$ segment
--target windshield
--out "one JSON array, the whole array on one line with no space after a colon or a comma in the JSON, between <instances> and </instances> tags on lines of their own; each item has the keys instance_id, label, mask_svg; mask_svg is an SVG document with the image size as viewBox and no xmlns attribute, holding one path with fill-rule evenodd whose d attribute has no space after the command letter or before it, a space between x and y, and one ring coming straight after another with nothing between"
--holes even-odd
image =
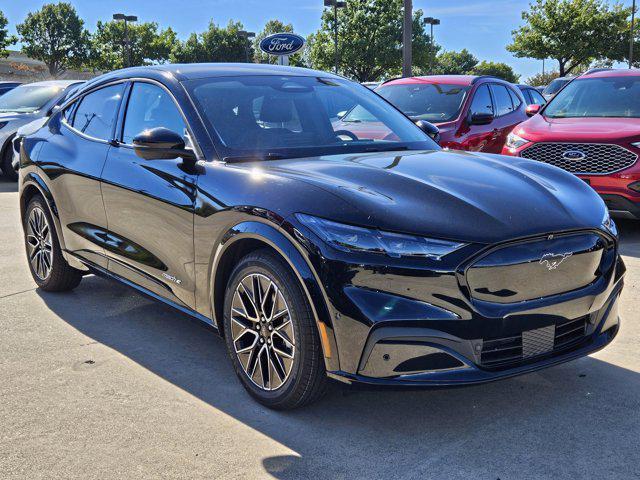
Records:
<instances>
[{"instance_id":1,"label":"windshield","mask_svg":"<svg viewBox=\"0 0 640 480\"><path fill-rule=\"evenodd\" d=\"M373 151L416 149L439 149L437 145L408 119L365 87L346 80L311 77L285 76L242 76L201 79L185 82L198 109L202 113L208 128L219 141L218 147L225 158L237 157L284 158ZM359 111L358 120L349 123L340 118L345 111Z\"/></svg>"},{"instance_id":2,"label":"windshield","mask_svg":"<svg viewBox=\"0 0 640 480\"><path fill-rule=\"evenodd\" d=\"M592 78L575 80L559 93L549 104L544 112L545 116L553 118L584 117L607 117L640 118L640 77L608 77L606 78Z\"/></svg>"},{"instance_id":3,"label":"windshield","mask_svg":"<svg viewBox=\"0 0 640 480\"><path fill-rule=\"evenodd\" d=\"M38 86L22 85L12 90L0 97L0 112L9 112L28 113L36 111L40 109L55 97L61 93L64 89L63 87L47 86Z\"/></svg>"},{"instance_id":4,"label":"windshield","mask_svg":"<svg viewBox=\"0 0 640 480\"><path fill-rule=\"evenodd\" d=\"M435 123L451 121L457 118L469 87L465 87L457 85L439 84L403 84L399 85L390 85L379 88L376 92L394 105L414 120L423 120Z\"/></svg>"},{"instance_id":5,"label":"windshield","mask_svg":"<svg viewBox=\"0 0 640 480\"><path fill-rule=\"evenodd\" d=\"M571 81L571 78L557 78L550 83L542 92L545 95L551 95L555 94L566 84Z\"/></svg>"}]
</instances>

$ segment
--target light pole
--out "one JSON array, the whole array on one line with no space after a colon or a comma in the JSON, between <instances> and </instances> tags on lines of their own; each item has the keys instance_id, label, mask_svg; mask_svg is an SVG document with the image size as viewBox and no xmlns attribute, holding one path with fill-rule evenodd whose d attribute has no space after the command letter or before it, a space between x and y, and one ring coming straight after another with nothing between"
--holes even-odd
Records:
<instances>
[{"instance_id":1,"label":"light pole","mask_svg":"<svg viewBox=\"0 0 640 480\"><path fill-rule=\"evenodd\" d=\"M346 6L346 1L340 0L324 0L324 7L333 7L334 19L334 40L335 58L335 62L334 71L337 75L339 64L338 41L338 9Z\"/></svg>"},{"instance_id":2,"label":"light pole","mask_svg":"<svg viewBox=\"0 0 640 480\"><path fill-rule=\"evenodd\" d=\"M117 13L113 15L113 19L117 21L124 20L124 33L125 37L123 49L124 64L125 68L130 66L130 45L128 31L128 22L134 22L138 20L137 16L130 15L126 15L121 13Z\"/></svg>"},{"instance_id":3,"label":"light pole","mask_svg":"<svg viewBox=\"0 0 640 480\"><path fill-rule=\"evenodd\" d=\"M410 77L412 74L412 25L413 21L412 8L412 0L403 0L404 7L403 18L403 30L402 34L403 42L403 51L402 74L403 77Z\"/></svg>"},{"instance_id":4,"label":"light pole","mask_svg":"<svg viewBox=\"0 0 640 480\"><path fill-rule=\"evenodd\" d=\"M252 32L241 30L239 31L238 32L239 36L245 40L245 50L246 62L249 63L249 52L250 40L251 38L255 38L255 32Z\"/></svg>"},{"instance_id":5,"label":"light pole","mask_svg":"<svg viewBox=\"0 0 640 480\"><path fill-rule=\"evenodd\" d=\"M629 62L629 69L633 68L634 45L634 36L635 18L636 4L636 0L633 0L632 7L632 13L630 31L630 39Z\"/></svg>"},{"instance_id":6,"label":"light pole","mask_svg":"<svg viewBox=\"0 0 640 480\"><path fill-rule=\"evenodd\" d=\"M439 19L431 17L426 17L423 19L423 23L430 26L430 50L429 69L429 73L433 75L433 64L435 56L434 30L433 29L434 25L440 25L441 21Z\"/></svg>"}]
</instances>

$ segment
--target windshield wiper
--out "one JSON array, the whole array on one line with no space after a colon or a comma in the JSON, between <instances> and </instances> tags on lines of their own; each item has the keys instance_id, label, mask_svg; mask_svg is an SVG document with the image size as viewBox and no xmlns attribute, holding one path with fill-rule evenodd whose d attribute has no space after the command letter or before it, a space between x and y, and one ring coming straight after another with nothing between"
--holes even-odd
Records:
<instances>
[{"instance_id":1,"label":"windshield wiper","mask_svg":"<svg viewBox=\"0 0 640 480\"><path fill-rule=\"evenodd\" d=\"M366 153L367 152L377 152L398 151L402 151L409 150L409 147L405 146L395 146L386 148L378 147L373 147L365 148Z\"/></svg>"},{"instance_id":2,"label":"windshield wiper","mask_svg":"<svg viewBox=\"0 0 640 480\"><path fill-rule=\"evenodd\" d=\"M289 158L291 158L281 154L273 153L270 152L265 154L244 155L230 156L224 157L223 160L228 163L239 163L243 162L264 161L279 160Z\"/></svg>"}]
</instances>

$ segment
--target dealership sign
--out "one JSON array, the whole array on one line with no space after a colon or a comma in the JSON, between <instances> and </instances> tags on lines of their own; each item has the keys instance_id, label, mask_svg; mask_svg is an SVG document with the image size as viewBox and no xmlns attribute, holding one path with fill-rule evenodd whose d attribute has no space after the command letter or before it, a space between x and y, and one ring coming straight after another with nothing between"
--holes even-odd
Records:
<instances>
[{"instance_id":1,"label":"dealership sign","mask_svg":"<svg viewBox=\"0 0 640 480\"><path fill-rule=\"evenodd\" d=\"M305 43L304 38L299 35L291 33L276 33L268 36L261 40L259 46L260 50L267 54L278 56L286 56L291 55L302 49Z\"/></svg>"}]
</instances>

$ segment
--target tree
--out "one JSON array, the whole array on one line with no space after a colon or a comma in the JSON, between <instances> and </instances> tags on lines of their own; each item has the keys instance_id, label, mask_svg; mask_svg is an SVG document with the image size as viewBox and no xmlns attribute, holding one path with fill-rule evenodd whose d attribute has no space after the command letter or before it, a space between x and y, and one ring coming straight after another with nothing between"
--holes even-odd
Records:
<instances>
[{"instance_id":1,"label":"tree","mask_svg":"<svg viewBox=\"0 0 640 480\"><path fill-rule=\"evenodd\" d=\"M548 71L544 73L539 73L532 76L527 79L526 82L527 85L536 86L545 86L552 82L555 79L559 77L559 72L555 71Z\"/></svg>"},{"instance_id":2,"label":"tree","mask_svg":"<svg viewBox=\"0 0 640 480\"><path fill-rule=\"evenodd\" d=\"M402 0L348 0L345 7L338 10L339 64L340 72L361 82L378 80L383 77L399 74L402 64ZM333 71L335 58L334 31L334 15L332 9L327 9L323 12L320 29L308 37L310 61L314 68ZM415 10L413 19L412 52L415 67L423 68L428 67L430 39L422 22L422 10Z\"/></svg>"},{"instance_id":3,"label":"tree","mask_svg":"<svg viewBox=\"0 0 640 480\"><path fill-rule=\"evenodd\" d=\"M266 37L272 34L284 32L294 32L292 24L285 24L279 20L273 19L266 23L262 31L257 34L253 43L254 55L254 61L257 63L265 63L276 64L278 60L276 56L267 54L261 51L259 48L260 41ZM305 66L303 51L298 52L289 56L289 64L292 66Z\"/></svg>"},{"instance_id":4,"label":"tree","mask_svg":"<svg viewBox=\"0 0 640 480\"><path fill-rule=\"evenodd\" d=\"M494 62L482 61L474 67L471 71L474 75L491 75L516 84L519 80L520 76L515 73L511 66L501 62Z\"/></svg>"},{"instance_id":5,"label":"tree","mask_svg":"<svg viewBox=\"0 0 640 480\"><path fill-rule=\"evenodd\" d=\"M530 10L521 13L525 24L512 32L514 42L506 47L518 57L541 59L552 58L558 62L560 76L564 76L572 72L582 65L590 63L594 60L605 58L618 61L623 58L619 48L619 41L626 28L630 9L618 4L611 6L603 0L537 0L530 5Z\"/></svg>"},{"instance_id":6,"label":"tree","mask_svg":"<svg viewBox=\"0 0 640 480\"><path fill-rule=\"evenodd\" d=\"M54 76L58 76L70 68L80 68L86 61L88 56L89 34L84 27L84 22L80 19L72 5L68 3L59 3L57 4L46 4L38 11L29 13L25 21L17 26L18 33L23 44L22 51L30 57L42 61L46 64L50 74Z\"/></svg>"},{"instance_id":7,"label":"tree","mask_svg":"<svg viewBox=\"0 0 640 480\"><path fill-rule=\"evenodd\" d=\"M211 20L207 30L200 33L192 33L186 41L176 43L171 53L170 58L171 62L184 63L207 62L245 62L253 57L253 47L246 38L242 37L239 32L243 29L243 23L230 21L225 28L220 27Z\"/></svg>"},{"instance_id":8,"label":"tree","mask_svg":"<svg viewBox=\"0 0 640 480\"><path fill-rule=\"evenodd\" d=\"M478 63L478 59L466 49L461 50L460 52L452 51L448 51L438 55L436 61L435 74L470 74Z\"/></svg>"},{"instance_id":9,"label":"tree","mask_svg":"<svg viewBox=\"0 0 640 480\"><path fill-rule=\"evenodd\" d=\"M128 24L128 31L130 54L130 66L146 65L168 61L172 50L177 41L175 32L170 28L158 31L158 24L154 22L136 24ZM97 70L111 70L123 68L125 55L124 50L125 35L123 22L115 21L102 22L98 20L96 32L91 36L91 44L90 65Z\"/></svg>"},{"instance_id":10,"label":"tree","mask_svg":"<svg viewBox=\"0 0 640 480\"><path fill-rule=\"evenodd\" d=\"M16 37L12 35L9 35L8 28L7 30L8 21L2 11L0 11L0 58L8 57L8 52L5 48L11 45L17 41Z\"/></svg>"}]
</instances>

